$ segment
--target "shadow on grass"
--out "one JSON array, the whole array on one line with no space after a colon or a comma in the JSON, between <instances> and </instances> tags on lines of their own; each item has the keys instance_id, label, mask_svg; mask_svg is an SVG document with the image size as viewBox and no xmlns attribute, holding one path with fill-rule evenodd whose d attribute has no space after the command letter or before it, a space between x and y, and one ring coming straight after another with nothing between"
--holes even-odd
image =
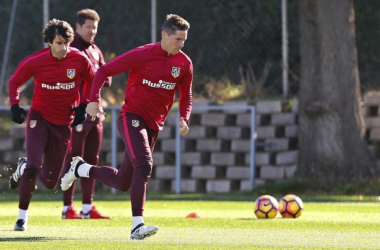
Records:
<instances>
[{"instance_id":1,"label":"shadow on grass","mask_svg":"<svg viewBox=\"0 0 380 250\"><path fill-rule=\"evenodd\" d=\"M254 220L258 220L255 218L238 218L235 220L247 220L249 221Z\"/></svg>"},{"instance_id":2,"label":"shadow on grass","mask_svg":"<svg viewBox=\"0 0 380 250\"><path fill-rule=\"evenodd\" d=\"M61 241L65 240L64 238L54 237L18 237L16 238L0 238L0 242L37 242L35 241L40 242L57 241Z\"/></svg>"}]
</instances>

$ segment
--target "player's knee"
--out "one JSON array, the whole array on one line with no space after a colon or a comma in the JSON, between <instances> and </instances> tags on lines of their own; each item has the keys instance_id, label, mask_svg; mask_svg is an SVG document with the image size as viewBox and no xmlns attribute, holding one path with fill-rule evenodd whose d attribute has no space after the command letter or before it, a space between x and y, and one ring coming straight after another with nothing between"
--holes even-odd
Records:
<instances>
[{"instance_id":1,"label":"player's knee","mask_svg":"<svg viewBox=\"0 0 380 250\"><path fill-rule=\"evenodd\" d=\"M136 169L135 170L136 173L134 174L140 175L140 179L141 177L146 183L150 178L151 173L152 175L152 165L146 164L141 166Z\"/></svg>"},{"instance_id":2,"label":"player's knee","mask_svg":"<svg viewBox=\"0 0 380 250\"><path fill-rule=\"evenodd\" d=\"M44 177L40 176L40 180L44 186L45 187L48 189L54 189L56 186L58 182L59 178L59 176L57 177L54 175L45 175Z\"/></svg>"},{"instance_id":3,"label":"player's knee","mask_svg":"<svg viewBox=\"0 0 380 250\"><path fill-rule=\"evenodd\" d=\"M54 189L57 183L57 182L52 181L48 179L49 180L47 180L43 182L44 186L48 189Z\"/></svg>"},{"instance_id":4,"label":"player's knee","mask_svg":"<svg viewBox=\"0 0 380 250\"><path fill-rule=\"evenodd\" d=\"M130 177L124 178L121 176L115 174L115 178L113 182L113 184L115 185L111 186L118 190L122 192L128 192L130 189L131 183L131 179Z\"/></svg>"},{"instance_id":5,"label":"player's knee","mask_svg":"<svg viewBox=\"0 0 380 250\"><path fill-rule=\"evenodd\" d=\"M35 165L30 165L26 168L25 169L23 174L23 176L24 174L27 179L36 179L39 173L40 169L40 167Z\"/></svg>"},{"instance_id":6,"label":"player's knee","mask_svg":"<svg viewBox=\"0 0 380 250\"><path fill-rule=\"evenodd\" d=\"M114 188L122 192L128 192L130 188L130 181L129 183L124 180L120 180L120 181L115 182L115 184Z\"/></svg>"},{"instance_id":7,"label":"player's knee","mask_svg":"<svg viewBox=\"0 0 380 250\"><path fill-rule=\"evenodd\" d=\"M148 180L149 180L152 170L152 165L149 165L147 164L140 167L141 176L147 181Z\"/></svg>"},{"instance_id":8,"label":"player's knee","mask_svg":"<svg viewBox=\"0 0 380 250\"><path fill-rule=\"evenodd\" d=\"M120 185L119 184L118 190L120 190L122 192L128 192L130 188L130 186L129 186L124 183Z\"/></svg>"},{"instance_id":9,"label":"player's knee","mask_svg":"<svg viewBox=\"0 0 380 250\"><path fill-rule=\"evenodd\" d=\"M91 165L97 165L99 161L99 157L98 155L94 155L90 157L87 157L85 158L87 163Z\"/></svg>"}]
</instances>

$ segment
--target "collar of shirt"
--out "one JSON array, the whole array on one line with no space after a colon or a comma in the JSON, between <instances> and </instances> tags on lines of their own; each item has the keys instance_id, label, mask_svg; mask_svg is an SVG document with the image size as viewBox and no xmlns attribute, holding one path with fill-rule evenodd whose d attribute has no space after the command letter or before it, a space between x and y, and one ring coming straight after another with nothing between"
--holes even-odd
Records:
<instances>
[{"instance_id":1,"label":"collar of shirt","mask_svg":"<svg viewBox=\"0 0 380 250\"><path fill-rule=\"evenodd\" d=\"M160 50L160 52L163 56L168 57L168 52L166 50L162 49L161 44L161 40L159 43L158 41L155 45L155 47L156 47L159 52Z\"/></svg>"},{"instance_id":2,"label":"collar of shirt","mask_svg":"<svg viewBox=\"0 0 380 250\"><path fill-rule=\"evenodd\" d=\"M75 33L74 42L85 48L91 47L90 46L94 43L89 43L84 40L76 31Z\"/></svg>"},{"instance_id":3,"label":"collar of shirt","mask_svg":"<svg viewBox=\"0 0 380 250\"><path fill-rule=\"evenodd\" d=\"M51 50L51 48L49 47L47 48L45 48L49 58L52 60L58 62L56 63L61 63L63 61L69 56L70 56L69 53L70 55L71 48L68 48L68 52L67 52L66 56L60 59L57 59L59 58L53 56Z\"/></svg>"}]
</instances>

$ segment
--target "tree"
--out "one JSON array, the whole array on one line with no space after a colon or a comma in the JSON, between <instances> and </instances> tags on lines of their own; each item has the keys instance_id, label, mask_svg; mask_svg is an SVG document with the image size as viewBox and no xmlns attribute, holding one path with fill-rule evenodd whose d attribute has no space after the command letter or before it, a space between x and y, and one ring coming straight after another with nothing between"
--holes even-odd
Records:
<instances>
[{"instance_id":1,"label":"tree","mask_svg":"<svg viewBox=\"0 0 380 250\"><path fill-rule=\"evenodd\" d=\"M300 28L301 78L299 97L299 159L298 176L310 178L322 185L332 182L347 182L352 180L368 178L376 174L375 162L364 139L365 126L360 104L360 83L358 70L355 37L355 14L353 6L353 0L315 0L311 1L299 0Z\"/></svg>"}]
</instances>

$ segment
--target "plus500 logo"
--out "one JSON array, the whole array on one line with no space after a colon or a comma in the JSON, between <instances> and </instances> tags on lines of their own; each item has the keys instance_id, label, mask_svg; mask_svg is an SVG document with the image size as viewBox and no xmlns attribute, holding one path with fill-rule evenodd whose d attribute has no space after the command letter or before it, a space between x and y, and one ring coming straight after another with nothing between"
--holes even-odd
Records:
<instances>
[{"instance_id":1,"label":"plus500 logo","mask_svg":"<svg viewBox=\"0 0 380 250\"><path fill-rule=\"evenodd\" d=\"M66 90L73 89L75 86L75 82L65 83L58 83L60 82L56 83L56 85L50 85L43 83L42 83L41 87L46 89L53 90L57 90L62 89Z\"/></svg>"},{"instance_id":2,"label":"plus500 logo","mask_svg":"<svg viewBox=\"0 0 380 250\"><path fill-rule=\"evenodd\" d=\"M159 80L158 84L145 79L144 78L142 83L154 88L160 88L169 90L173 90L175 87L176 83L172 83L163 81L164 80Z\"/></svg>"}]
</instances>

